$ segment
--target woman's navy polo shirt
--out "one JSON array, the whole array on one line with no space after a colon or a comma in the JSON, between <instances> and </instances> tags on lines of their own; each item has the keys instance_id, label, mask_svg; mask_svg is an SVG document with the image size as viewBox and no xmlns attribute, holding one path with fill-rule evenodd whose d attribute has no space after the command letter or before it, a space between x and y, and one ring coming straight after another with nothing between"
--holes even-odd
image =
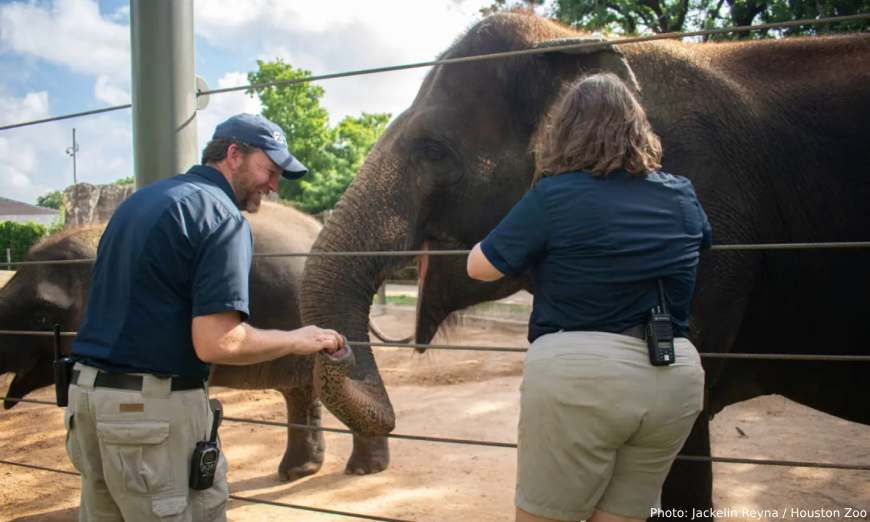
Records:
<instances>
[{"instance_id":1,"label":"woman's navy polo shirt","mask_svg":"<svg viewBox=\"0 0 870 522\"><path fill-rule=\"evenodd\" d=\"M194 166L186 174L159 181L137 191L115 211L99 243L85 319L72 346L72 353L88 364L113 372L146 373L207 378L209 366L196 357L192 341L191 322L193 317L237 310L246 319L249 312L249 276L253 247L250 227L238 209L233 191L223 175L212 167Z\"/></svg>"},{"instance_id":2,"label":"woman's navy polo shirt","mask_svg":"<svg viewBox=\"0 0 870 522\"><path fill-rule=\"evenodd\" d=\"M649 310L657 304L657 280L662 277L676 336L688 335L688 311L695 283L699 251L711 247L711 229L690 181L682 177L658 172L638 177L619 171L603 177L577 172L542 178L480 244L484 256L504 275L520 275L530 270L535 292L528 337L530 342L542 335L563 330L586 330L618 333L646 321Z\"/></svg>"}]
</instances>

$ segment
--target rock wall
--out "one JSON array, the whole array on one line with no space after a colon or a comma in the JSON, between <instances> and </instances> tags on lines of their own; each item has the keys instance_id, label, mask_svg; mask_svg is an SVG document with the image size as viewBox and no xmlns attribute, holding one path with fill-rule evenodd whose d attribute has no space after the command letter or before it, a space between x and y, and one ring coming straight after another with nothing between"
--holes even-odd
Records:
<instances>
[{"instance_id":1,"label":"rock wall","mask_svg":"<svg viewBox=\"0 0 870 522\"><path fill-rule=\"evenodd\" d=\"M65 228L89 224L102 224L107 222L115 210L122 201L131 195L134 189L134 185L119 185L115 184L103 185L94 185L87 183L79 183L66 188L63 194L63 204L65 212Z\"/></svg>"}]
</instances>

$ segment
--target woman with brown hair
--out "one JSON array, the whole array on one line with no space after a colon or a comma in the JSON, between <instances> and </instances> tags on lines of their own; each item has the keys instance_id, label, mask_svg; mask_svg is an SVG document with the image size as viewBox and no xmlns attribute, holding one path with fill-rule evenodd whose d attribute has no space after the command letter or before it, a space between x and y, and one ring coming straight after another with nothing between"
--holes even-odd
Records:
<instances>
[{"instance_id":1,"label":"woman with brown hair","mask_svg":"<svg viewBox=\"0 0 870 522\"><path fill-rule=\"evenodd\" d=\"M518 440L517 521L588 520L595 522L646 519L658 504L662 483L702 408L704 376L698 353L688 338L688 315L700 251L711 246L711 229L689 180L659 171L662 149L641 105L622 81L613 74L595 74L566 85L537 136L535 150L537 166L533 186L493 231L470 252L467 268L470 277L486 281L531 273L535 295L528 336L531 343L524 365ZM651 316L658 305L671 315ZM659 337L648 343L650 325Z\"/></svg>"}]
</instances>

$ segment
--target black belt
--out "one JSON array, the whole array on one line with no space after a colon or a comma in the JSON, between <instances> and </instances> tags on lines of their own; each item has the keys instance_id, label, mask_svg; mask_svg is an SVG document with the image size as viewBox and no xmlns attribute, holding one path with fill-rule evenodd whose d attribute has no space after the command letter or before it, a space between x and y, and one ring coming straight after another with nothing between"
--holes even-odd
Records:
<instances>
[{"instance_id":1,"label":"black belt","mask_svg":"<svg viewBox=\"0 0 870 522\"><path fill-rule=\"evenodd\" d=\"M142 390L143 377L139 375L110 373L99 371L92 386L97 387L103 387L138 391ZM171 378L171 391L184 391L204 388L204 380L196 377L184 377L176 376ZM78 370L72 370L71 384L78 384L78 380L81 372Z\"/></svg>"},{"instance_id":2,"label":"black belt","mask_svg":"<svg viewBox=\"0 0 870 522\"><path fill-rule=\"evenodd\" d=\"M646 326L645 324L637 324L622 331L620 334L637 338L641 340L645 340Z\"/></svg>"},{"instance_id":3,"label":"black belt","mask_svg":"<svg viewBox=\"0 0 870 522\"><path fill-rule=\"evenodd\" d=\"M642 340L646 340L645 331L646 324L638 324L624 330L620 332L606 332L609 333L615 333L620 335L624 335L636 338ZM570 332L575 331L594 331L599 332L604 330L575 330L569 329L564 331Z\"/></svg>"}]
</instances>

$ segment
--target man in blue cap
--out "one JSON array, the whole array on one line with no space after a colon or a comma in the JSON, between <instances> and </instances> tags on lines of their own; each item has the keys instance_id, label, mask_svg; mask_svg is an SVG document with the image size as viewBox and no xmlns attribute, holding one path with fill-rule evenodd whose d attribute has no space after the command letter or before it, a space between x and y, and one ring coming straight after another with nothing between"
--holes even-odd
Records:
<instances>
[{"instance_id":1,"label":"man in blue cap","mask_svg":"<svg viewBox=\"0 0 870 522\"><path fill-rule=\"evenodd\" d=\"M308 171L289 151L282 128L259 115L239 114L220 124L203 152L202 163L185 173L141 188L117 208L100 241L85 318L71 348L75 358L65 419L68 455L82 476L80 520L224 520L227 497L226 462L216 451L202 457L197 465L214 471L214 481L191 481L192 457L198 442L209 440L213 418L205 386L210 364L257 364L291 354L343 351L344 338L335 331L309 326L290 331L256 329L245 322L249 313L249 277L253 247L250 226L239 210L257 211L264 196L278 189L279 176L296 180Z\"/></svg>"}]
</instances>

